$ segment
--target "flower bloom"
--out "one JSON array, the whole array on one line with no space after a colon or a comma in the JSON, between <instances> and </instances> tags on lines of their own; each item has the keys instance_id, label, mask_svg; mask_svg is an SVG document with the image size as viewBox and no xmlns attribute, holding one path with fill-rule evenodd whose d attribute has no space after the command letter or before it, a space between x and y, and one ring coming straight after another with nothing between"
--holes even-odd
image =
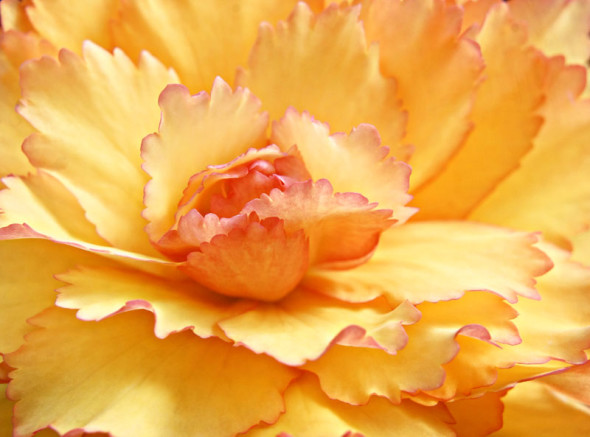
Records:
<instances>
[{"instance_id":1,"label":"flower bloom","mask_svg":"<svg viewBox=\"0 0 590 437\"><path fill-rule=\"evenodd\" d=\"M2 0L0 156L1 357L0 380L5 394L0 404L0 431L7 435L218 436L390 436L552 435L590 434L590 178L590 102L586 98L586 63L590 56L590 0L368 0L334 4L318 0L197 0L91 0Z\"/></svg>"}]
</instances>

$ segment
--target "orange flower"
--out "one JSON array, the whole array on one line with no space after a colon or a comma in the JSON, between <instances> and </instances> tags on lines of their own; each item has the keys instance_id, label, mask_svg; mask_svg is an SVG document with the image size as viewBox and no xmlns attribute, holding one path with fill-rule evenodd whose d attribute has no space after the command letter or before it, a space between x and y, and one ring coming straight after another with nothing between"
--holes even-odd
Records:
<instances>
[{"instance_id":1,"label":"orange flower","mask_svg":"<svg viewBox=\"0 0 590 437\"><path fill-rule=\"evenodd\" d=\"M206 436L483 435L580 435L590 432L590 231L590 101L586 100L586 61L590 57L589 0L445 0L370 0L346 2L255 0L122 0L70 2L63 0L3 0L0 66L1 112L0 270L2 274L0 382L7 391L0 404L0 430L8 435Z\"/></svg>"}]
</instances>

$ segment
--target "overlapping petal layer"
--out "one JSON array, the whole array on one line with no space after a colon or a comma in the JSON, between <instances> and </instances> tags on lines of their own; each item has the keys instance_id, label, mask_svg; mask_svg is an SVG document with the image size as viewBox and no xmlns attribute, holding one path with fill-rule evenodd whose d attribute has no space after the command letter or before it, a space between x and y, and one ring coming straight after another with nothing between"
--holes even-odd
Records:
<instances>
[{"instance_id":1,"label":"overlapping petal layer","mask_svg":"<svg viewBox=\"0 0 590 437\"><path fill-rule=\"evenodd\" d=\"M59 61L45 58L26 64L22 70L23 99L19 111L39 132L28 138L24 148L32 164L55 176L74 194L84 209L89 220L95 224L100 235L119 248L146 253L154 252L142 230L146 223L141 217L143 188L148 178L142 171L139 151L141 140L145 134L154 131L158 122L157 95L166 84L177 80L175 74L165 69L160 62L145 53L136 68L121 51L116 50L113 56L89 42L84 48L83 60L69 51L60 51Z\"/></svg>"},{"instance_id":2,"label":"overlapping petal layer","mask_svg":"<svg viewBox=\"0 0 590 437\"><path fill-rule=\"evenodd\" d=\"M303 283L311 289L349 301L364 301L384 294L391 302L399 302L406 299L414 303L452 299L462 296L466 290L489 290L515 302L518 295L532 298L538 297L533 277L543 274L551 267L551 262L542 252L531 246L537 240L536 236L469 222L425 222L407 224L384 233L376 252L369 262L352 270L341 271L311 270Z\"/></svg>"},{"instance_id":3,"label":"overlapping petal layer","mask_svg":"<svg viewBox=\"0 0 590 437\"><path fill-rule=\"evenodd\" d=\"M456 422L452 427L458 437L471 437L486 436L502 427L503 419L503 405L500 399L506 394L503 392L490 392L480 397L451 402L446 405Z\"/></svg>"},{"instance_id":4,"label":"overlapping petal layer","mask_svg":"<svg viewBox=\"0 0 590 437\"><path fill-rule=\"evenodd\" d=\"M329 124L332 132L348 132L354 127L369 121L377 127L385 145L389 146L393 155L401 159L409 154L407 147L401 145L406 118L399 104L394 80L383 77L379 70L377 46L367 46L361 24L357 21L359 12L358 8L339 7L332 5L317 16L303 3L299 3L288 20L280 23L274 29L266 23L261 25L259 36L250 56L247 70L241 70L237 75L236 84L250 88L262 101L264 108L269 111L271 119L276 120L282 117L288 107L292 106L301 111L308 111L312 116Z\"/></svg>"},{"instance_id":5,"label":"overlapping petal layer","mask_svg":"<svg viewBox=\"0 0 590 437\"><path fill-rule=\"evenodd\" d=\"M88 432L107 430L118 436L149 436L197 434L207 436L230 435L245 431L261 421L274 422L283 409L282 392L295 375L294 371L267 357L255 355L244 348L237 348L216 339L201 339L188 332L172 335L163 341L151 335L153 322L151 315L143 311L133 311L95 323L80 322L69 310L51 309L36 317L34 323L41 327L29 335L25 346L9 357L9 364L19 369L11 374L12 380L9 386L9 397L17 401L15 412L15 436L25 436L50 425L62 434L80 428ZM146 414L147 410L158 414Z\"/></svg>"},{"instance_id":6,"label":"overlapping petal layer","mask_svg":"<svg viewBox=\"0 0 590 437\"><path fill-rule=\"evenodd\" d=\"M394 77L399 85L399 94L408 113L408 124L404 141L414 146L415 150L408 162L413 168L412 186L414 190L439 172L461 144L471 127L468 116L471 111L478 78L483 67L483 61L476 45L465 37L459 35L461 28L461 12L459 8L446 6L444 1L438 0L419 1L409 0L403 2L382 0L362 1L363 6L361 14L368 41L380 43L380 67L387 76ZM394 148L394 156L399 155Z\"/></svg>"}]
</instances>

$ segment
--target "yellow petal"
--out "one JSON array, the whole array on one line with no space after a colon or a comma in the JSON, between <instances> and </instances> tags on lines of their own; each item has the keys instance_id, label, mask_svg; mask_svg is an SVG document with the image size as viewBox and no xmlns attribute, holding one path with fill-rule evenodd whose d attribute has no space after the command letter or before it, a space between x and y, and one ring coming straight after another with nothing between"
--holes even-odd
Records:
<instances>
[{"instance_id":1,"label":"yellow petal","mask_svg":"<svg viewBox=\"0 0 590 437\"><path fill-rule=\"evenodd\" d=\"M451 402L446 404L450 412L457 423L452 426L453 430L457 433L457 437L473 437L486 436L502 427L502 423L503 405L500 398L506 393L502 392L490 392L480 397Z\"/></svg>"},{"instance_id":2,"label":"yellow petal","mask_svg":"<svg viewBox=\"0 0 590 437\"><path fill-rule=\"evenodd\" d=\"M3 241L0 247L0 276L2 277L0 297L0 305L2 309L2 316L0 320L0 351L7 352L15 350L22 344L24 335L31 330L26 320L44 309L53 305L56 297L55 289L61 284L53 278L53 274L72 268L79 262L92 262L95 257L73 248L56 244L42 240L16 240L14 241Z\"/></svg>"},{"instance_id":3,"label":"yellow petal","mask_svg":"<svg viewBox=\"0 0 590 437\"><path fill-rule=\"evenodd\" d=\"M67 0L34 0L31 6L26 7L26 12L30 21L39 34L51 42L57 47L70 49L78 53L82 53L82 42L89 39L109 50L113 48L109 27L109 22L117 13L118 0L87 0L83 2L71 2Z\"/></svg>"},{"instance_id":4,"label":"yellow petal","mask_svg":"<svg viewBox=\"0 0 590 437\"><path fill-rule=\"evenodd\" d=\"M324 353L330 344L338 342L345 344L380 348L393 354L406 344L407 337L402 326L416 322L420 316L412 305L405 303L392 310L388 305L378 301L370 304L358 305L345 304L313 293L297 290L281 301L273 304L261 304L241 315L222 321L219 325L228 337L258 353L266 353L287 364L298 365L317 358Z\"/></svg>"},{"instance_id":5,"label":"yellow petal","mask_svg":"<svg viewBox=\"0 0 590 437\"><path fill-rule=\"evenodd\" d=\"M443 406L426 407L407 401L395 406L383 398L375 397L365 406L354 406L331 400L321 392L312 377L302 377L290 386L285 394L286 413L282 415L277 423L268 427L259 427L246 434L247 437L268 437L280 435L290 435L300 437L362 435L367 437L392 436L406 437L404 436L438 437L454 435L447 424L453 421Z\"/></svg>"},{"instance_id":6,"label":"yellow petal","mask_svg":"<svg viewBox=\"0 0 590 437\"><path fill-rule=\"evenodd\" d=\"M172 66L179 74L183 83L194 93L210 89L215 77L220 76L228 82L233 79L236 67L246 63L249 50L255 40L259 24L264 21L273 23L287 16L295 4L295 0L276 1L272 0L225 1L207 0L194 1L180 0L163 3L157 0L130 0L121 2L118 18L113 25L116 46L120 47L133 58L138 57L141 50L146 48L168 66Z\"/></svg>"},{"instance_id":7,"label":"yellow petal","mask_svg":"<svg viewBox=\"0 0 590 437\"><path fill-rule=\"evenodd\" d=\"M455 338L458 334L479 336L496 341L514 342L519 336L510 320L516 313L498 297L488 293L468 293L468 294L459 300L420 305L422 316L419 322L404 328L408 336L408 344L394 355L388 354L382 350L334 345L317 360L307 363L303 368L316 374L319 378L323 390L330 398L353 404L365 404L373 394L386 397L395 403L401 402L403 392L412 393L436 389L442 386L446 376L442 366L451 360L457 354L458 348ZM468 373L469 367L465 367L464 372Z\"/></svg>"},{"instance_id":8,"label":"yellow petal","mask_svg":"<svg viewBox=\"0 0 590 437\"><path fill-rule=\"evenodd\" d=\"M590 409L566 397L559 395L540 382L531 381L517 385L514 389L510 390L503 401L505 407L504 414L504 421L502 429L492 435L496 437L518 437L528 435L539 437L553 437L557 435L565 437L575 437L590 434Z\"/></svg>"},{"instance_id":9,"label":"yellow petal","mask_svg":"<svg viewBox=\"0 0 590 437\"><path fill-rule=\"evenodd\" d=\"M544 52L547 56L563 55L568 63L585 65L590 57L590 42L588 35L590 28L590 0L514 0L509 3L510 13L519 20L526 22L530 43Z\"/></svg>"},{"instance_id":10,"label":"yellow petal","mask_svg":"<svg viewBox=\"0 0 590 437\"><path fill-rule=\"evenodd\" d=\"M146 221L141 217L143 188L148 176L141 170L140 145L142 137L157 127L160 112L157 106L157 96L165 84L176 79L158 61L146 54L137 69L120 50L113 55L89 43L85 47L84 60L65 50L60 53L59 62L46 58L25 64L22 71L23 100L19 112L41 132L29 137L23 148L34 165L45 169L63 183L76 197L86 212L88 219L95 224L100 235L117 247L149 254L155 252L143 231Z\"/></svg>"},{"instance_id":11,"label":"yellow petal","mask_svg":"<svg viewBox=\"0 0 590 437\"><path fill-rule=\"evenodd\" d=\"M15 368L9 387L9 396L17 401L15 416L15 435L26 435L50 425L62 434L81 427L85 432L102 431L121 436L203 435L208 436L232 435L245 431L260 421L274 422L283 409L282 392L296 373L267 357L254 355L244 348L235 347L216 339L201 339L189 332L175 334L161 341L152 335L153 317L144 311L131 311L96 323L78 321L72 312L60 309L51 309L34 319L34 323L42 327L29 335L25 346L10 356L8 363Z\"/></svg>"},{"instance_id":12,"label":"yellow petal","mask_svg":"<svg viewBox=\"0 0 590 437\"><path fill-rule=\"evenodd\" d=\"M546 66L543 58L539 53L527 46L525 30L510 19L507 8L501 4L492 9L476 39L481 47L486 66L484 73L485 79L478 91L471 117L475 127L462 147L436 179L415 193L414 204L421 209L417 217L424 219L441 218L463 218L504 178L517 168L522 157L531 149L533 140L542 122L536 111L542 102Z\"/></svg>"},{"instance_id":13,"label":"yellow petal","mask_svg":"<svg viewBox=\"0 0 590 437\"><path fill-rule=\"evenodd\" d=\"M585 83L585 70L580 67L565 67L563 57L550 60L547 90L547 99L541 111L545 122L535 141L535 147L523 160L519 168L496 187L494 191L471 213L470 218L516 228L543 231L545 238L564 247L570 246L567 239L586 228L590 214L590 180L587 176L590 165L590 101L578 99Z\"/></svg>"},{"instance_id":14,"label":"yellow petal","mask_svg":"<svg viewBox=\"0 0 590 437\"><path fill-rule=\"evenodd\" d=\"M0 33L0 94L2 98L0 102L0 177L9 174L25 174L33 169L27 158L21 149L22 142L33 130L29 123L20 116L15 110L20 95L19 76L18 69L24 61L44 55L52 55L55 51L51 45L32 34L26 34L14 31Z\"/></svg>"},{"instance_id":15,"label":"yellow petal","mask_svg":"<svg viewBox=\"0 0 590 437\"><path fill-rule=\"evenodd\" d=\"M293 110L287 110L286 115L279 121L274 123L271 141L287 151L295 144L313 180L326 179L332 184L335 192L356 192L362 194L371 202L378 202L380 208L393 210L393 219L403 222L414 212L413 208L403 207L411 198L407 193L409 185L410 168L404 163L388 157L387 147L382 147L379 135L375 128L369 125L361 125L351 131L350 135L340 134L331 135L327 125L315 120L307 113L300 114Z\"/></svg>"},{"instance_id":16,"label":"yellow petal","mask_svg":"<svg viewBox=\"0 0 590 437\"><path fill-rule=\"evenodd\" d=\"M146 207L145 216L150 222L147 230L156 242L174 223L176 210L191 176L203 171L210 166L224 164L236 158L250 148L259 148L265 146L266 138L267 116L260 112L260 102L246 90L239 89L234 92L223 80L219 79L214 84L210 96L204 92L191 97L186 88L176 85L167 87L162 93L159 100L162 111L162 119L158 133L145 138L142 147L143 168L152 178L146 188L145 201Z\"/></svg>"},{"instance_id":17,"label":"yellow petal","mask_svg":"<svg viewBox=\"0 0 590 437\"><path fill-rule=\"evenodd\" d=\"M393 79L385 79L379 71L377 46L367 47L362 26L358 21L358 8L340 8L333 4L316 17L304 3L299 3L288 20L280 23L274 28L264 22L260 28L260 33L249 59L248 69L239 71L236 80L237 84L248 87L259 97L273 120L279 119L290 105L301 111L306 110L315 118L329 123L332 132L348 132L354 127L362 123L369 122L377 127L385 145L390 146L393 155L401 159L408 151L399 145L405 124L405 116L402 112L396 94L396 87Z\"/></svg>"},{"instance_id":18,"label":"yellow petal","mask_svg":"<svg viewBox=\"0 0 590 437\"><path fill-rule=\"evenodd\" d=\"M433 302L457 298L463 295L465 290L487 290L500 295L511 301L516 301L518 295L533 298L537 297L533 278L547 271L551 266L550 260L539 250L530 246L538 240L536 236L468 222L422 222L406 224L383 233L377 249L370 261L352 270L336 271L314 269L309 272L304 281L305 286L319 292L350 301L365 301L382 294L393 303L408 300L414 303L425 301Z\"/></svg>"},{"instance_id":19,"label":"yellow petal","mask_svg":"<svg viewBox=\"0 0 590 437\"><path fill-rule=\"evenodd\" d=\"M58 279L69 284L59 288L56 304L63 308L78 309L77 317L84 321L101 320L119 312L141 309L152 311L155 315L154 331L157 337L164 338L172 333L190 329L197 335L204 338L216 335L224 336L215 326L218 321L243 311L244 304L204 290L192 281L182 280L161 279L141 272L119 268L98 268L81 267L58 275Z\"/></svg>"},{"instance_id":20,"label":"yellow petal","mask_svg":"<svg viewBox=\"0 0 590 437\"><path fill-rule=\"evenodd\" d=\"M381 68L386 76L394 77L398 83L399 95L408 114L407 132L404 141L414 146L415 150L408 162L414 170L411 181L413 190L437 174L461 144L471 127L468 117L472 107L475 91L483 64L479 50L472 42L460 35L461 27L461 12L459 8L447 6L443 0L411 1L399 1L377 0L364 2L361 16L368 40L378 42L381 54L380 61Z\"/></svg>"},{"instance_id":21,"label":"yellow petal","mask_svg":"<svg viewBox=\"0 0 590 437\"><path fill-rule=\"evenodd\" d=\"M542 244L542 248L552 259L555 265L553 269L538 279L537 288L542 299L535 301L522 299L513 306L520 314L515 323L524 342L516 348L523 357L542 359L554 358L580 364L586 361L585 349L590 348L590 327L588 323L590 319L590 269L569 260L569 253L548 244Z\"/></svg>"},{"instance_id":22,"label":"yellow petal","mask_svg":"<svg viewBox=\"0 0 590 437\"><path fill-rule=\"evenodd\" d=\"M98 236L94 227L86 218L83 210L73 195L57 180L57 179L42 171L23 177L7 177L2 180L7 189L0 191L0 209L4 212L0 217L0 227L15 223L25 223L39 233L50 236L59 240L79 240L94 244L105 244L104 240Z\"/></svg>"},{"instance_id":23,"label":"yellow petal","mask_svg":"<svg viewBox=\"0 0 590 437\"><path fill-rule=\"evenodd\" d=\"M572 240L573 247L572 260L582 263L586 265L590 265L590 229L586 231L578 234L573 237Z\"/></svg>"}]
</instances>

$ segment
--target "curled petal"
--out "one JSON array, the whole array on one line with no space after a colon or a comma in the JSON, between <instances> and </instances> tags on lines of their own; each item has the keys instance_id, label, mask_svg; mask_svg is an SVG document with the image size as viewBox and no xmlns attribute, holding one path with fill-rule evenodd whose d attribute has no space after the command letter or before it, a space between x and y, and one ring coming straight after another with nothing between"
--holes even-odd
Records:
<instances>
[{"instance_id":1,"label":"curled petal","mask_svg":"<svg viewBox=\"0 0 590 437\"><path fill-rule=\"evenodd\" d=\"M362 195L355 193L334 193L330 182L322 179L315 183L309 182L292 184L284 192L276 189L269 194L248 203L241 212L248 214L254 212L261 218L280 217L285 223L285 228L289 233L302 228L310 240L310 265L320 264L341 266L364 262L378 244L380 234L392 224L390 210L374 210L376 204L370 204Z\"/></svg>"},{"instance_id":2,"label":"curled petal","mask_svg":"<svg viewBox=\"0 0 590 437\"><path fill-rule=\"evenodd\" d=\"M210 242L204 242L199 247L199 251L191 252L181 270L201 284L227 296L248 298L266 301L275 301L281 299L293 290L299 282L307 269L309 243L303 231L286 232L282 221L275 217L260 221L252 221L243 228L235 228L226 235L222 234L213 237Z\"/></svg>"}]
</instances>

